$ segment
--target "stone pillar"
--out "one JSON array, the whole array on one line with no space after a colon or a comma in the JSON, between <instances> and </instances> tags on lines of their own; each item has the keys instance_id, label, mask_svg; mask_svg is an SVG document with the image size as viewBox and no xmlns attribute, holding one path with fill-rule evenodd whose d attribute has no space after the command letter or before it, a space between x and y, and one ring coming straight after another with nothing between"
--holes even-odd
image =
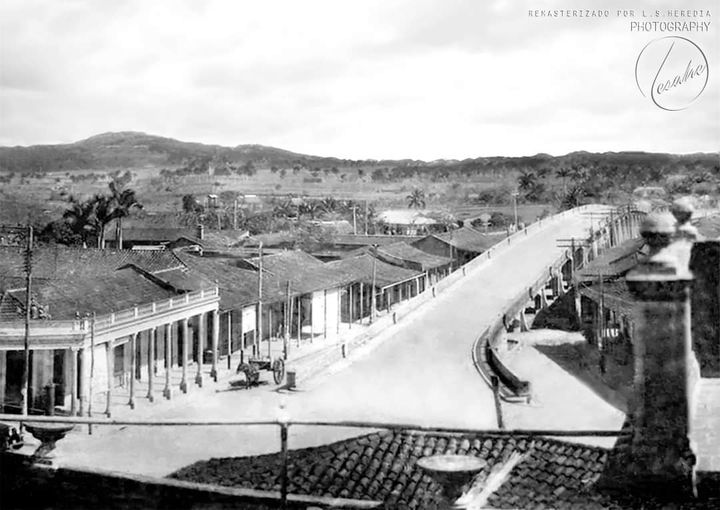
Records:
<instances>
[{"instance_id":1,"label":"stone pillar","mask_svg":"<svg viewBox=\"0 0 720 510\"><path fill-rule=\"evenodd\" d=\"M172 398L171 378L172 364L172 325L168 323L169 324L165 324L164 336L165 348L165 362L166 366L165 375L165 386L163 392L164 397L169 400Z\"/></svg>"},{"instance_id":2,"label":"stone pillar","mask_svg":"<svg viewBox=\"0 0 720 510\"><path fill-rule=\"evenodd\" d=\"M623 463L624 479L633 489L673 498L691 493L695 458L691 450L688 435L693 409L692 394L699 375L691 344L690 323L690 287L692 276L687 267L680 264L677 248L671 243L675 234L675 222L669 214L658 214L647 217L641 228L641 234L650 248L650 256L627 275L627 284L636 301L634 309L635 376L634 381L635 398L630 414L633 426L629 458Z\"/></svg>"},{"instance_id":3,"label":"stone pillar","mask_svg":"<svg viewBox=\"0 0 720 510\"><path fill-rule=\"evenodd\" d=\"M219 331L220 331L219 316L218 310L213 310L212 315L213 320L212 329L212 359L211 376L215 383L218 379L217 367L218 357Z\"/></svg>"},{"instance_id":4,"label":"stone pillar","mask_svg":"<svg viewBox=\"0 0 720 510\"><path fill-rule=\"evenodd\" d=\"M180 389L183 393L187 393L188 390L187 373L189 342L189 333L190 335L188 320L187 318L183 318L181 324L182 322L182 340L183 344L181 365L182 363L182 373L180 385Z\"/></svg>"},{"instance_id":5,"label":"stone pillar","mask_svg":"<svg viewBox=\"0 0 720 510\"><path fill-rule=\"evenodd\" d=\"M129 399L128 404L132 410L135 408L135 400L134 400L136 372L136 366L138 362L136 358L136 347L139 333L135 333L131 335L130 372Z\"/></svg>"},{"instance_id":6,"label":"stone pillar","mask_svg":"<svg viewBox=\"0 0 720 510\"><path fill-rule=\"evenodd\" d=\"M148 340L148 364L147 368L148 376L148 390L147 397L150 402L154 402L154 397L153 393L154 387L154 375L155 353L155 343L157 336L157 328L155 327L149 331Z\"/></svg>"},{"instance_id":7,"label":"stone pillar","mask_svg":"<svg viewBox=\"0 0 720 510\"><path fill-rule=\"evenodd\" d=\"M106 409L105 413L107 417L111 417L111 410L112 396L114 372L114 340L111 340L106 343L107 377Z\"/></svg>"},{"instance_id":8,"label":"stone pillar","mask_svg":"<svg viewBox=\"0 0 720 510\"><path fill-rule=\"evenodd\" d=\"M198 316L199 320L198 336L197 345L197 370L195 379L195 383L201 388L203 384L203 377L202 373L203 367L203 358L206 334L206 317L205 313L202 313Z\"/></svg>"}]
</instances>

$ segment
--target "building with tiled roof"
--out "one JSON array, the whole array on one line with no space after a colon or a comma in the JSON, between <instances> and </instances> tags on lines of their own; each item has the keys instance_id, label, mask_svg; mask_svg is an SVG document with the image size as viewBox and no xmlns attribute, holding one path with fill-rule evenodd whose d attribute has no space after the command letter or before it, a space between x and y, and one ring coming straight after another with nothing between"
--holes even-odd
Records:
<instances>
[{"instance_id":1,"label":"building with tiled roof","mask_svg":"<svg viewBox=\"0 0 720 510\"><path fill-rule=\"evenodd\" d=\"M507 236L503 233L493 233L489 234L481 232L469 226L463 227L442 233L429 235L411 244L421 250L434 255L453 259L456 267L464 264L473 258L479 255Z\"/></svg>"},{"instance_id":2,"label":"building with tiled roof","mask_svg":"<svg viewBox=\"0 0 720 510\"><path fill-rule=\"evenodd\" d=\"M162 248L169 245L176 245L183 240L188 244L201 245L204 235L201 225L197 229L180 228L158 227L142 227L124 228L122 232L122 248L127 249L147 247ZM117 229L111 229L107 234L105 239L106 247L111 248L117 248L120 241L116 238L117 234Z\"/></svg>"},{"instance_id":3,"label":"building with tiled roof","mask_svg":"<svg viewBox=\"0 0 720 510\"><path fill-rule=\"evenodd\" d=\"M77 413L86 403L92 385L95 395L101 392L130 391L125 382L143 378L143 367L153 366L157 360L170 356L169 370L189 361L178 356L180 352L188 353L191 344L199 344L202 333L210 339L209 330L203 328L216 314L218 298L214 283L191 271L170 251L152 251L81 249L54 247L39 247L33 250L31 295L27 300L23 249L2 246L0 260L0 404L6 410L17 411L22 402L19 392L25 333L24 317L27 305L30 312L29 342L31 374L29 409L42 409L53 402L43 390L48 383L55 383L54 400L59 409L72 414ZM89 370L91 351L95 353L94 370L103 376L92 377ZM162 345L166 344L155 353L149 345Z\"/></svg>"}]
</instances>

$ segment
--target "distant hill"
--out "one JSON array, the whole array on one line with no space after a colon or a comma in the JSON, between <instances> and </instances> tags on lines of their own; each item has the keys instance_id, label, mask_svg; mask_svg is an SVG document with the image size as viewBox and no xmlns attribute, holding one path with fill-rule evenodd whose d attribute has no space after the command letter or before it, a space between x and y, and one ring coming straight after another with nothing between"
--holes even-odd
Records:
<instances>
[{"instance_id":1,"label":"distant hill","mask_svg":"<svg viewBox=\"0 0 720 510\"><path fill-rule=\"evenodd\" d=\"M251 162L257 166L291 166L295 164L338 164L341 160L334 158L324 158L299 154L276 148L259 145L240 145L233 147L179 141L174 139L137 132L118 132L101 134L70 144L0 147L0 170L19 173L97 169L143 168L148 166L161 167L176 167L197 159L209 159L239 164Z\"/></svg>"},{"instance_id":2,"label":"distant hill","mask_svg":"<svg viewBox=\"0 0 720 510\"><path fill-rule=\"evenodd\" d=\"M503 171L522 170L537 170L543 167L572 166L572 165L599 168L617 166L628 169L653 167L666 169L681 165L691 170L697 167L711 168L718 164L718 153L677 155L661 153L629 152L590 153L582 151L556 157L545 154L523 157L484 157L462 160L439 160L427 162L408 159L398 160L370 160L360 161L300 154L277 148L258 145L239 145L234 147L188 142L137 132L117 132L101 134L70 144L0 147L0 171L22 174L42 173L50 171L110 170L152 167L173 169L199 161L210 161L240 166L249 163L258 168L290 168L297 165L310 168L353 167L385 168L387 172L386 178L403 177L406 169L421 173L436 170L466 174L502 168Z\"/></svg>"}]
</instances>

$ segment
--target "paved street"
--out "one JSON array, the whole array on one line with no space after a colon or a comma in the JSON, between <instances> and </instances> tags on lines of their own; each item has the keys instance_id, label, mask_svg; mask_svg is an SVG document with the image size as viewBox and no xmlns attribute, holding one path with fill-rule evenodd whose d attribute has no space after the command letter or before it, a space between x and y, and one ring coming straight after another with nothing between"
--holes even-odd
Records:
<instances>
[{"instance_id":1,"label":"paved street","mask_svg":"<svg viewBox=\"0 0 720 510\"><path fill-rule=\"evenodd\" d=\"M417 310L374 340L364 354L304 384L298 391L281 393L268 386L246 391L224 391L213 393L207 388L173 401L149 405L135 411L133 417L163 419L275 419L281 402L292 419L367 420L458 427L495 428L496 424L492 395L472 364L471 348L476 337L528 283L553 261L560 252L555 239L585 235L590 220L579 215L560 220L514 243L506 251L472 271L454 286ZM62 463L157 475L164 475L192 462L211 457L234 456L276 451L279 447L277 428L271 427L160 428L132 427L101 431L89 436L84 432L76 432L58 444L58 460ZM298 427L291 430L290 448L319 444L363 432L358 430ZM533 409L546 415L541 421L544 427L574 428L573 402L569 399L565 413L559 413L556 405L546 411L541 406ZM536 426L531 410L518 415L518 421L507 425L515 428ZM592 394L580 388L579 393L585 400L584 409L592 408ZM581 385L568 374L565 380L558 376L559 385ZM565 388L564 396L573 399L572 389ZM213 389L225 389L226 385L209 383ZM598 406L598 413L604 413L607 408ZM582 424L587 426L587 417L583 417Z\"/></svg>"}]
</instances>

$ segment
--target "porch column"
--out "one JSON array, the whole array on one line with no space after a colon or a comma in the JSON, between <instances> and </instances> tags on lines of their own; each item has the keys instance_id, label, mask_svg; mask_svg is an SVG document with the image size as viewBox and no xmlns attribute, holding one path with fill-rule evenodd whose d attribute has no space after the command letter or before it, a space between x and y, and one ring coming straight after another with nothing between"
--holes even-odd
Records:
<instances>
[{"instance_id":1,"label":"porch column","mask_svg":"<svg viewBox=\"0 0 720 510\"><path fill-rule=\"evenodd\" d=\"M153 389L154 370L155 356L155 351L154 347L157 336L157 327L155 327L150 330L148 337L148 365L147 369L148 373L148 390L147 397L150 402L154 402Z\"/></svg>"},{"instance_id":2,"label":"porch column","mask_svg":"<svg viewBox=\"0 0 720 510\"><path fill-rule=\"evenodd\" d=\"M188 389L187 378L188 350L189 350L189 330L188 319L184 318L182 321L182 334L183 338L182 361L182 375L180 385L180 389L183 393L187 393Z\"/></svg>"},{"instance_id":3,"label":"porch column","mask_svg":"<svg viewBox=\"0 0 720 510\"><path fill-rule=\"evenodd\" d=\"M219 315L218 310L213 310L212 315L213 319L212 332L212 361L211 376L216 383L218 378L217 371L218 352L219 334ZM228 353L229 356L229 350Z\"/></svg>"},{"instance_id":4,"label":"porch column","mask_svg":"<svg viewBox=\"0 0 720 510\"><path fill-rule=\"evenodd\" d=\"M107 384L106 405L106 409L105 413L107 417L111 417L111 408L112 394L114 371L114 350L115 344L113 339L106 343L107 353Z\"/></svg>"},{"instance_id":5,"label":"porch column","mask_svg":"<svg viewBox=\"0 0 720 510\"><path fill-rule=\"evenodd\" d=\"M228 311L227 316L227 367L230 371L232 367L232 311Z\"/></svg>"},{"instance_id":6,"label":"porch column","mask_svg":"<svg viewBox=\"0 0 720 510\"><path fill-rule=\"evenodd\" d=\"M130 376L129 399L128 404L132 410L135 408L134 394L135 390L136 366L137 365L136 352L137 341L139 332L131 335L131 351L130 372Z\"/></svg>"},{"instance_id":7,"label":"porch column","mask_svg":"<svg viewBox=\"0 0 720 510\"><path fill-rule=\"evenodd\" d=\"M202 371L203 365L203 358L206 333L206 318L205 313L200 313L199 318L198 338L197 345L197 370L195 379L195 383L200 387L202 387L203 381Z\"/></svg>"},{"instance_id":8,"label":"porch column","mask_svg":"<svg viewBox=\"0 0 720 510\"><path fill-rule=\"evenodd\" d=\"M362 320L364 317L364 284L360 282L360 297L359 301L360 307L360 321L362 324Z\"/></svg>"},{"instance_id":9,"label":"porch column","mask_svg":"<svg viewBox=\"0 0 720 510\"><path fill-rule=\"evenodd\" d=\"M327 338L327 290L324 290L324 300L323 315L324 313L323 322L323 338Z\"/></svg>"},{"instance_id":10,"label":"porch column","mask_svg":"<svg viewBox=\"0 0 720 510\"><path fill-rule=\"evenodd\" d=\"M74 350L71 350L71 415L74 416L77 414L78 394L78 351Z\"/></svg>"},{"instance_id":11,"label":"porch column","mask_svg":"<svg viewBox=\"0 0 720 510\"><path fill-rule=\"evenodd\" d=\"M165 363L166 367L165 374L165 386L163 392L163 396L170 401L172 395L171 384L172 354L172 325L169 323L165 325L164 335L165 345Z\"/></svg>"}]
</instances>

